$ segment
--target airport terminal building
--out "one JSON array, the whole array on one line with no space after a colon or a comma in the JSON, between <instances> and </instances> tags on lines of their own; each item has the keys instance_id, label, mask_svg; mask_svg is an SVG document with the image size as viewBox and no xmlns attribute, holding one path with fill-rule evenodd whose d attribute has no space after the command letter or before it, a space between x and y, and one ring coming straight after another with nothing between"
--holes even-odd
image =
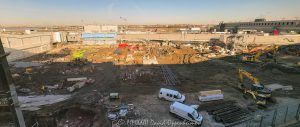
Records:
<instances>
[{"instance_id":1,"label":"airport terminal building","mask_svg":"<svg viewBox=\"0 0 300 127\"><path fill-rule=\"evenodd\" d=\"M263 31L265 33L273 33L275 29L276 30L277 30L281 33L289 33L291 32L300 33L300 20L284 20L272 21L268 21L265 19L255 19L255 21L253 22L237 22L225 23L221 22L217 27L216 29L221 32L226 32L226 31L234 33L237 33L241 31L248 32L255 32L253 31L259 32Z\"/></svg>"}]
</instances>

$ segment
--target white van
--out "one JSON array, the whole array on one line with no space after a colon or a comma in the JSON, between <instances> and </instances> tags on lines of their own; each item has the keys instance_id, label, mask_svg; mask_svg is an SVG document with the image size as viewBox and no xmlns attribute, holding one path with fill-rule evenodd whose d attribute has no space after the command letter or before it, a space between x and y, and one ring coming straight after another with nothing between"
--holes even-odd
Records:
<instances>
[{"instance_id":1,"label":"white van","mask_svg":"<svg viewBox=\"0 0 300 127\"><path fill-rule=\"evenodd\" d=\"M184 102L185 98L185 96L181 94L177 91L169 89L163 88L161 88L158 96L161 100L162 98L169 101L173 101Z\"/></svg>"},{"instance_id":2,"label":"white van","mask_svg":"<svg viewBox=\"0 0 300 127\"><path fill-rule=\"evenodd\" d=\"M185 119L191 122L195 123L195 125L201 125L203 120L203 119L202 115L197 112L193 107L177 102L174 102L174 103L170 105L170 112L180 117L181 118Z\"/></svg>"}]
</instances>

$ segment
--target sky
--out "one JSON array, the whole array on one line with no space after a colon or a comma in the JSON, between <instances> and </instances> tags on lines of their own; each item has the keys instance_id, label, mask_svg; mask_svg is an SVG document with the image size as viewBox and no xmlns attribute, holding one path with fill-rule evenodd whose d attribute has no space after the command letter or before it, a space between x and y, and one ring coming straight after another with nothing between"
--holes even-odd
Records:
<instances>
[{"instance_id":1,"label":"sky","mask_svg":"<svg viewBox=\"0 0 300 127\"><path fill-rule=\"evenodd\" d=\"M216 24L222 21L226 22L243 21L252 21L256 18L265 18L268 20L295 19L300 17L300 0L0 0L0 25L72 25L95 24Z\"/></svg>"}]
</instances>

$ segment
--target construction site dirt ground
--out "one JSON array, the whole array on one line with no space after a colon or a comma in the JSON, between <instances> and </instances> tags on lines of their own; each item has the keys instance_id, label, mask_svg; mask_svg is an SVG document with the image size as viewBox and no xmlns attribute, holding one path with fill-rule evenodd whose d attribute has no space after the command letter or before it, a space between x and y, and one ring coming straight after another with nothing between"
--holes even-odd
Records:
<instances>
[{"instance_id":1,"label":"construction site dirt ground","mask_svg":"<svg viewBox=\"0 0 300 127\"><path fill-rule=\"evenodd\" d=\"M300 93L300 75L281 71L275 68L269 68L263 69L261 64L249 63L242 63L237 60L237 56L230 56L215 58L205 58L201 61L188 64L180 64L170 61L171 64L167 64L168 61L160 62L168 66L177 77L180 83L173 85L166 84L161 71L161 64L153 65L132 64L126 65L117 65L111 57L114 55L115 47L100 47L99 50L104 54L95 54L100 58L81 66L71 66L68 54L63 54L61 50L66 47L52 49L48 55L42 54L30 57L16 62L45 62L39 66L32 67L32 74L25 74L25 68L11 65L11 73L21 75L13 80L18 90L22 88L30 89L30 92L22 92L18 91L18 95L37 95L44 94L41 90L41 85L47 85L52 86L58 84L63 88L53 90L46 94L72 94L71 98L65 101L50 105L42 106L40 110L36 111L25 111L25 115L31 116L48 115L56 119L59 126L69 125L69 127L92 125L90 126L111 126L111 122L107 117L107 113L110 108L122 104L134 104L134 114L129 119L137 119L152 120L153 124L165 121L182 121L174 117L169 111L170 102L158 99L159 88L169 88L177 90L186 96L185 104L200 104L200 111L201 109L201 104L198 98L198 91L221 89L224 95L226 100L235 100L240 106L245 107L252 102L252 98L246 99L243 97L243 93L235 88L239 84L238 75L238 68L246 70L259 79L262 84L270 84L277 83L283 85L292 85L294 90L286 91L275 91L273 95L277 98L284 98L277 100L280 101L270 107L271 109L299 101ZM95 82L87 85L71 93L65 89L64 83L67 78L76 78L79 77L93 78ZM212 120L205 112L201 111L202 116L205 116L203 126L211 126ZM129 78L123 75L137 72L143 72L144 77ZM109 100L109 93L116 92L120 94L120 99L114 100ZM134 126L134 123L125 123L121 122L125 126ZM291 99L285 103L280 100L286 100L285 98ZM171 123L165 123L164 126L170 126ZM162 61L167 59L157 58ZM56 59L63 59L60 62ZM81 45L71 45L76 47ZM53 62L53 58L57 60ZM109 58L102 60L107 57Z\"/></svg>"}]
</instances>

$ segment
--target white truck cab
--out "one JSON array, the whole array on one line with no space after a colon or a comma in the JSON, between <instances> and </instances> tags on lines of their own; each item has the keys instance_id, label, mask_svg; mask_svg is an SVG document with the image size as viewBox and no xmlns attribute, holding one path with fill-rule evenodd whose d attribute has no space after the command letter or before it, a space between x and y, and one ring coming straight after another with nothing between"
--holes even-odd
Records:
<instances>
[{"instance_id":1,"label":"white truck cab","mask_svg":"<svg viewBox=\"0 0 300 127\"><path fill-rule=\"evenodd\" d=\"M174 103L170 105L170 112L176 115L181 118L185 119L196 124L197 125L201 125L203 121L203 119L202 115L197 112L198 111L193 108L193 107L183 104L179 102L174 102Z\"/></svg>"},{"instance_id":2,"label":"white truck cab","mask_svg":"<svg viewBox=\"0 0 300 127\"><path fill-rule=\"evenodd\" d=\"M169 89L163 88L161 88L159 92L158 98L159 97L160 99L164 99L169 101L173 101L184 102L185 98L186 97L177 91Z\"/></svg>"}]
</instances>

